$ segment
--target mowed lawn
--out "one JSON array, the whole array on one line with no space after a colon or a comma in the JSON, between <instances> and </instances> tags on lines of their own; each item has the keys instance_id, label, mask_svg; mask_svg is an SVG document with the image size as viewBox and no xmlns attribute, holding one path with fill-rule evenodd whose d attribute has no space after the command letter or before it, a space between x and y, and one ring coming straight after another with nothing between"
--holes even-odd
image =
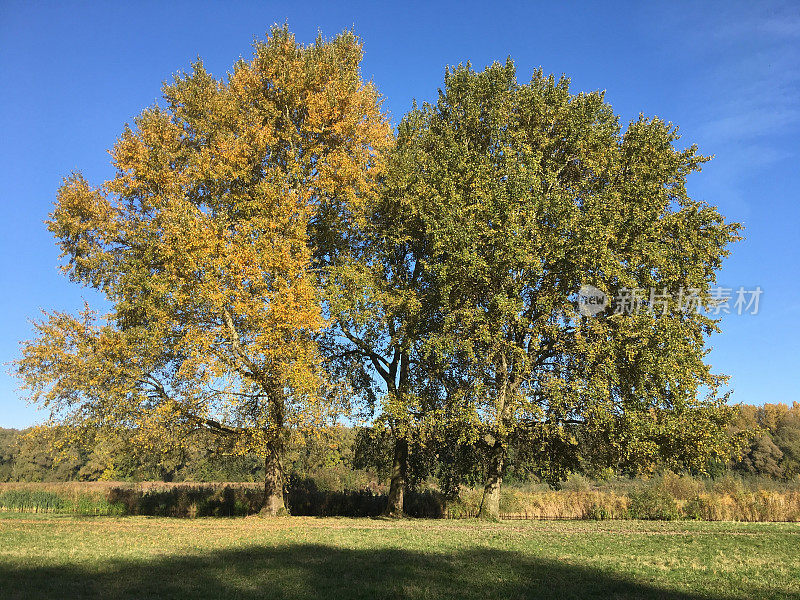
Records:
<instances>
[{"instance_id":1,"label":"mowed lawn","mask_svg":"<svg viewBox=\"0 0 800 600\"><path fill-rule=\"evenodd\" d=\"M430 598L557 598L800 598L800 528L799 524L616 521L606 522L503 522L290 518L266 520L256 517L241 519L86 518L0 514L0 599L25 598L241 598L319 598L323 599Z\"/></svg>"}]
</instances>

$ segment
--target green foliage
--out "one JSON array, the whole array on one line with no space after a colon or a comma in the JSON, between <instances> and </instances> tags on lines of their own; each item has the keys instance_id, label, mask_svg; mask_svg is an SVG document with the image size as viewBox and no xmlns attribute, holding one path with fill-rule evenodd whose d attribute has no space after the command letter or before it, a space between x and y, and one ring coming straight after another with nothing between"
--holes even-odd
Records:
<instances>
[{"instance_id":1,"label":"green foliage","mask_svg":"<svg viewBox=\"0 0 800 600\"><path fill-rule=\"evenodd\" d=\"M585 517L588 520L608 520L613 518L612 513L604 506L600 504L594 503L589 507Z\"/></svg>"},{"instance_id":2,"label":"green foliage","mask_svg":"<svg viewBox=\"0 0 800 600\"><path fill-rule=\"evenodd\" d=\"M629 517L634 519L651 520L674 520L679 518L679 513L676 500L667 491L662 488L653 486L630 494Z\"/></svg>"},{"instance_id":3,"label":"green foliage","mask_svg":"<svg viewBox=\"0 0 800 600\"><path fill-rule=\"evenodd\" d=\"M718 329L715 321L701 312L681 312L673 301L666 312L643 310L631 316L608 310L590 319L578 313L573 298L582 283L591 283L612 298L625 288L659 289L677 298L680 290L699 289L702 306L710 306L707 291L741 226L727 222L715 208L688 196L685 179L706 161L694 145L679 151L677 127L658 118L639 117L624 130L601 92L572 94L569 80L535 72L528 83L518 83L512 60L475 72L468 63L447 71L437 103L411 110L398 130L398 152L413 158L404 172L405 194L430 242L429 257L424 273L434 304L427 308L438 328L427 339L447 401L465 405L459 419L478 430L472 437L486 442L488 491L495 500L514 438L528 440L530 461L544 479L554 482L579 465L611 466L632 473L653 471L658 464L702 470L713 457L727 457L732 445L726 431L733 414L714 393L725 380L704 363L706 336ZM713 392L706 400L698 396L704 387Z\"/></svg>"},{"instance_id":4,"label":"green foliage","mask_svg":"<svg viewBox=\"0 0 800 600\"><path fill-rule=\"evenodd\" d=\"M13 434L5 437L0 452L9 456L3 481L168 481L209 482L214 481L258 481L264 478L264 463L257 455L226 454L215 436L198 431L184 447L161 450L147 450L129 442L125 429L84 439L79 447L69 445L74 436L60 429L47 430L37 429L19 432L10 430ZM352 448L355 432L347 428L332 428L294 436L287 445L285 467L288 474L297 477L314 477L335 489L363 489L377 480L375 475L352 467Z\"/></svg>"},{"instance_id":5,"label":"green foliage","mask_svg":"<svg viewBox=\"0 0 800 600\"><path fill-rule=\"evenodd\" d=\"M370 469L375 471L381 480L385 480L391 474L393 441L389 432L385 428L365 427L359 427L356 432L354 446L354 459L353 466L358 469Z\"/></svg>"},{"instance_id":6,"label":"green foliage","mask_svg":"<svg viewBox=\"0 0 800 600\"><path fill-rule=\"evenodd\" d=\"M698 496L691 499L683 506L683 512L686 518L692 520L704 520L711 511L711 499L704 497Z\"/></svg>"},{"instance_id":7,"label":"green foliage","mask_svg":"<svg viewBox=\"0 0 800 600\"><path fill-rule=\"evenodd\" d=\"M260 481L263 477L263 465L257 456L225 455L213 436L197 433L185 448L167 451L148 451L127 442L125 430L87 438L80 446L64 445L73 437L58 429L47 432L40 430L0 430L0 481L90 481L105 480L128 481ZM386 428L360 427L356 428L338 427L292 437L286 449L286 470L293 478L312 478L324 490L377 489L389 478L392 459L392 440ZM410 484L423 487L430 480L449 498L456 497L462 484L471 487L480 486L485 470L485 456L480 443L461 442L455 430L441 432L443 443L425 445L415 441L412 445ZM507 483L512 486L543 485L546 481L558 488L581 490L587 486L608 485L620 487L622 469L591 469L591 463L545 469L549 461L561 460L550 451L542 458L538 447L524 437L514 436L510 441ZM781 481L797 481L797 476L788 476L785 471L760 471L755 467L741 468L747 457L730 461L739 477L730 476L723 463L712 478L714 489L722 493L760 489L783 489ZM676 498L687 499L697 493L702 480L684 475L667 474L662 477ZM783 420L781 432L787 437L792 435L793 420ZM581 452L587 452L591 444L580 442ZM740 410L756 412L757 407L742 406ZM760 429L758 435L769 435L768 430ZM741 476L753 481L744 484Z\"/></svg>"},{"instance_id":8,"label":"green foliage","mask_svg":"<svg viewBox=\"0 0 800 600\"><path fill-rule=\"evenodd\" d=\"M740 472L754 474L763 474L774 477L791 479L800 475L800 403L794 402L791 407L784 404L766 404L760 407L750 406L741 406L735 428L751 433L749 443L741 457L735 462L735 468Z\"/></svg>"}]
</instances>

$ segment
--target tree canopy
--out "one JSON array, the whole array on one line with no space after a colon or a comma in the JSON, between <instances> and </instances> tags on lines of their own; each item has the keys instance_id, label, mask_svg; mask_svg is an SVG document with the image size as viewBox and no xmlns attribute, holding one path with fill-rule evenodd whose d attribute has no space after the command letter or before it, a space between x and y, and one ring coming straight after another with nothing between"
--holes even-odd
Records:
<instances>
[{"instance_id":1,"label":"tree canopy","mask_svg":"<svg viewBox=\"0 0 800 600\"><path fill-rule=\"evenodd\" d=\"M424 226L433 246L430 259L431 281L441 304L442 326L431 345L451 366L455 355L460 375L474 402L474 413L490 448L485 510L496 517L508 436L522 427L536 430L544 450L556 443L576 445L571 423L605 436L617 459L646 464L663 451L672 454L689 441L700 464L720 446L709 438L720 429L713 415L719 415L725 401L712 395L723 381L704 361L706 335L718 329L715 321L701 311L683 311L676 304L682 290L699 289L701 306L713 305L707 291L741 226L726 222L714 207L688 197L685 178L707 160L692 146L678 151L676 127L657 118L639 118L622 131L617 117L600 92L571 94L568 80L535 72L529 83L519 84L512 61L476 72L467 64L448 71L437 103L417 109L412 118L419 124L410 143L417 147L415 177ZM612 298L627 288L652 289L668 298L669 306L616 315L611 307L593 317L580 314L574 297L583 284L591 284ZM697 399L702 389L712 390L709 400Z\"/></svg>"},{"instance_id":2,"label":"tree canopy","mask_svg":"<svg viewBox=\"0 0 800 600\"><path fill-rule=\"evenodd\" d=\"M257 455L265 462L267 514L284 511L282 461L289 430L317 427L361 401L360 409L387 426L394 456L388 513L401 514L411 454L449 465L442 476L449 490L458 485L465 461L485 467L484 517L498 517L500 488L512 445L520 456L536 457L542 478L555 482L576 464L605 464L634 473L660 464L700 470L714 457L727 457L732 444L726 428L733 415L718 391L725 379L706 364L706 339L719 325L710 314L681 306L684 293L692 290L699 308L714 308L710 287L741 226L727 222L715 207L689 197L685 180L706 161L695 146L679 149L677 128L661 119L641 116L624 128L601 92L572 94L569 80L535 71L528 83L519 83L512 60L476 71L468 64L447 70L437 103L412 107L393 136L377 90L360 76L361 44L350 32L302 47L285 27L277 27L222 79L215 79L199 61L163 87L164 105L147 108L121 135L111 152L117 175L96 188L75 172L62 183L48 226L60 244L68 276L103 293L112 308L108 315L47 313L35 325L37 338L25 343L16 367L31 396L69 431L123 427L143 445L181 445L191 431L218 433L228 452ZM633 290L651 290L630 313L607 306L588 316L576 303L576 293L587 284L609 299Z\"/></svg>"},{"instance_id":3,"label":"tree canopy","mask_svg":"<svg viewBox=\"0 0 800 600\"><path fill-rule=\"evenodd\" d=\"M382 149L391 139L375 88L360 79L361 45L349 32L303 48L285 28L274 28L266 41L255 43L253 60L237 62L225 80L214 79L199 61L164 87L165 106L148 108L122 134L111 153L117 176L94 189L77 172L64 181L48 226L60 244L70 278L103 292L113 307L110 316L98 320L88 311L79 317L54 313L35 325L39 337L24 346L18 369L31 393L59 420L96 426L129 426L163 444L166 433L178 440L190 429L207 428L232 439L234 451L259 453L268 463L268 511L283 511L280 457L286 428L321 423L340 400L326 381L314 337L324 325L308 236L324 237L321 215L336 214L340 205L351 205L374 184Z\"/></svg>"}]
</instances>

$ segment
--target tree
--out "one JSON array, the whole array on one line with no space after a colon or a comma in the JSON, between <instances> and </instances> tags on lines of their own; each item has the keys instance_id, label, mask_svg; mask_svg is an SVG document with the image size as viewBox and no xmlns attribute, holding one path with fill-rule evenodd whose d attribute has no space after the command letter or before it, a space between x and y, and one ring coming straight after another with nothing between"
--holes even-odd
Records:
<instances>
[{"instance_id":1,"label":"tree","mask_svg":"<svg viewBox=\"0 0 800 600\"><path fill-rule=\"evenodd\" d=\"M336 413L342 400L326 382L314 336L324 326L309 237L325 235L324 219L372 187L389 134L374 87L360 79L361 45L351 32L301 47L286 28L275 27L264 42L256 42L252 61L239 60L224 81L213 78L199 61L163 89L166 106L148 108L124 131L111 153L117 176L95 189L78 173L66 178L48 224L68 261L63 270L74 280L102 291L113 309L106 319L87 309L78 316L52 312L36 323L37 338L25 343L16 368L33 400L50 411L52 420L78 428L128 427L144 445L180 444L191 431L207 430L229 439L234 453L257 453L266 465L264 513L277 515L285 510L281 460L288 430L321 423Z\"/></svg>"},{"instance_id":2,"label":"tree","mask_svg":"<svg viewBox=\"0 0 800 600\"><path fill-rule=\"evenodd\" d=\"M595 439L605 438L613 450L607 458L642 466L669 452L683 423L691 422L691 415L715 415L704 420L717 432L730 415L723 399L712 395L725 378L714 375L704 360L706 335L718 329L715 321L703 312L677 310L681 291L698 290L702 307L712 305L707 291L740 226L725 221L715 208L688 197L685 178L707 160L693 147L676 151L677 128L657 118L638 118L622 133L617 117L600 92L571 95L568 80L535 72L529 84L518 84L512 60L478 73L468 65L448 70L438 103L417 109L414 119L425 124L416 129L416 190L425 209L420 217L431 240L431 282L442 305L441 333L433 337L446 374L455 375L472 404L471 418L486 445L487 466L482 515L494 519L499 515L499 494L511 436L526 429L542 450L577 446L574 426ZM582 284L592 284L612 299L627 289L654 289L670 298L668 309L660 312L644 301L638 314L617 314L609 307L593 318L578 312L574 299ZM724 454L720 436L698 433L695 455ZM712 390L710 398L697 398L702 388Z\"/></svg>"},{"instance_id":3,"label":"tree","mask_svg":"<svg viewBox=\"0 0 800 600\"><path fill-rule=\"evenodd\" d=\"M392 461L387 516L403 515L403 501L409 475L409 453L415 433L419 432L419 421L427 412L425 397L421 394L423 374L418 368L421 358L421 345L430 330L425 315L429 302L425 273L429 247L424 227L418 215L418 196L409 189L414 183L406 177L414 164L416 147L410 143L416 123L407 117L400 124L395 148L388 155L379 193L364 197L357 209L338 221L340 244L320 245L328 309L333 320L323 345L338 375L346 378L360 395L371 413L380 405L377 423L386 425L392 440Z\"/></svg>"},{"instance_id":4,"label":"tree","mask_svg":"<svg viewBox=\"0 0 800 600\"><path fill-rule=\"evenodd\" d=\"M754 474L765 475L778 478L784 474L780 464L784 456L782 451L774 442L771 436L767 432L763 432L752 439L748 450L741 459L738 465L739 469Z\"/></svg>"},{"instance_id":5,"label":"tree","mask_svg":"<svg viewBox=\"0 0 800 600\"><path fill-rule=\"evenodd\" d=\"M788 478L795 477L800 474L800 404L794 401L793 405L781 421L774 434L774 442L783 453L783 459L782 463L783 471L783 475Z\"/></svg>"},{"instance_id":6,"label":"tree","mask_svg":"<svg viewBox=\"0 0 800 600\"><path fill-rule=\"evenodd\" d=\"M800 403L794 402L791 407L785 404L765 404L759 407L744 405L740 407L739 416L735 425L738 430L748 438L749 446L741 456L735 457L734 468L750 473L766 475L776 477L792 478L800 472Z\"/></svg>"},{"instance_id":7,"label":"tree","mask_svg":"<svg viewBox=\"0 0 800 600\"><path fill-rule=\"evenodd\" d=\"M10 481L15 460L19 452L17 446L17 440L19 433L17 430L11 429L0 428L0 482Z\"/></svg>"}]
</instances>

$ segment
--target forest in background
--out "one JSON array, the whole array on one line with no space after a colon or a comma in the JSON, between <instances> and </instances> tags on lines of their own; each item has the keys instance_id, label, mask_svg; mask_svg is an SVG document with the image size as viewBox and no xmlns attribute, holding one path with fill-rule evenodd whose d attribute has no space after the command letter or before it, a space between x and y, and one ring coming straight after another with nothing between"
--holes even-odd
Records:
<instances>
[{"instance_id":1,"label":"forest in background","mask_svg":"<svg viewBox=\"0 0 800 600\"><path fill-rule=\"evenodd\" d=\"M198 431L191 445L166 451L146 451L129 443L124 434L102 434L87 444L63 447L64 436L57 430L0 429L0 482L130 481L201 482L263 482L263 462L256 456L243 456L226 453L216 437ZM289 445L285 467L288 485L297 481L312 481L319 489L335 491L356 490L386 491L392 460L391 441L384 430L367 427L335 427L304 435L295 435ZM797 481L800 476L800 403L794 402L791 407L785 404L740 405L734 426L737 430L751 432L741 456L731 456L729 463L713 465L707 470L715 477L733 474L761 480ZM507 480L510 485L579 488L582 480L600 482L611 479L647 475L609 466L600 469L585 455L541 456L529 451L525 439L516 439ZM454 448L450 456L435 455L419 444L410 453L410 488L441 490L452 495L458 493L456 480L479 486L485 466L477 459L481 449L464 445ZM557 480L551 476L554 471L562 475Z\"/></svg>"}]
</instances>

